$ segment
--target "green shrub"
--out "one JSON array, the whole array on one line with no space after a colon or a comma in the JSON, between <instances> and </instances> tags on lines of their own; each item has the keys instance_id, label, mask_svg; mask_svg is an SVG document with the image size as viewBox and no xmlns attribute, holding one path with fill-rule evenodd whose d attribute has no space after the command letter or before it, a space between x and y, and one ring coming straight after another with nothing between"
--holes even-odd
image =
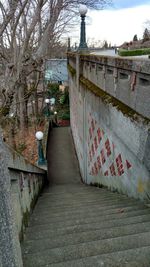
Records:
<instances>
[{"instance_id":1,"label":"green shrub","mask_svg":"<svg viewBox=\"0 0 150 267\"><path fill-rule=\"evenodd\" d=\"M50 97L56 97L54 96L58 93L59 89L59 84L57 83L49 83L47 86L47 90L48 90L47 92L47 96Z\"/></svg>"},{"instance_id":2,"label":"green shrub","mask_svg":"<svg viewBox=\"0 0 150 267\"><path fill-rule=\"evenodd\" d=\"M64 120L70 120L70 111L68 110L64 111L62 111L58 113L58 118Z\"/></svg>"},{"instance_id":3,"label":"green shrub","mask_svg":"<svg viewBox=\"0 0 150 267\"><path fill-rule=\"evenodd\" d=\"M118 54L121 56L136 56L145 55L149 55L150 53L150 48L142 48L144 49L129 50L119 50Z\"/></svg>"},{"instance_id":4,"label":"green shrub","mask_svg":"<svg viewBox=\"0 0 150 267\"><path fill-rule=\"evenodd\" d=\"M61 119L66 120L70 120L70 114L66 113L64 113L63 115L62 113Z\"/></svg>"},{"instance_id":5,"label":"green shrub","mask_svg":"<svg viewBox=\"0 0 150 267\"><path fill-rule=\"evenodd\" d=\"M62 95L61 95L59 100L60 104L65 104L69 105L69 91L67 90L65 90Z\"/></svg>"}]
</instances>

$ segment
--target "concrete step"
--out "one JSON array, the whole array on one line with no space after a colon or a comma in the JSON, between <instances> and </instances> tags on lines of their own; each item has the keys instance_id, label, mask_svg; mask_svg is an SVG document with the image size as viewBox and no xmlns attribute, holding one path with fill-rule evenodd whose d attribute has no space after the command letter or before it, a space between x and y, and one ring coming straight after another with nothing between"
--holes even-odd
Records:
<instances>
[{"instance_id":1,"label":"concrete step","mask_svg":"<svg viewBox=\"0 0 150 267\"><path fill-rule=\"evenodd\" d=\"M127 225L138 223L146 222L150 221L150 214L145 214L147 215L140 215L132 217L116 219L106 220L103 216L103 220L99 220L98 222L80 224L76 224L69 226L61 225L59 229L56 223L52 225L54 226L50 228L48 224L35 226L29 227L26 232L26 237L29 239L36 239L49 238L51 237L69 234L95 230L102 229L104 229L104 231L107 231L107 228L118 227L118 226Z\"/></svg>"},{"instance_id":2,"label":"concrete step","mask_svg":"<svg viewBox=\"0 0 150 267\"><path fill-rule=\"evenodd\" d=\"M117 198L117 197L122 198L120 197L125 198L130 200L134 198L130 198L125 195L121 195L119 194L120 193L104 190L99 189L97 190L90 190L90 187L88 190L84 190L84 191L79 188L78 189L76 192L69 192L66 190L60 193L56 191L49 193L45 193L41 194L40 198L39 199L44 201L46 199L50 198L55 201L58 199L62 199L64 200L69 198L69 197L73 199L77 198L88 199L88 200L93 199L107 197L112 197L110 196ZM88 197L89 195L89 199Z\"/></svg>"},{"instance_id":3,"label":"concrete step","mask_svg":"<svg viewBox=\"0 0 150 267\"><path fill-rule=\"evenodd\" d=\"M120 197L120 195L116 192L107 191L105 188L105 190L98 188L98 191L96 187L94 190L89 190L93 187L89 187L89 188L85 190L81 190L81 185L77 190L76 192L71 192L65 191L61 193L61 192L59 193L56 191L49 193L44 193L40 196L39 200L43 200L44 201L50 198L51 198L51 201L54 202L61 199L66 200L71 197L73 199L79 199L77 198L84 199L95 199L100 198L105 196L106 197L114 196L115 197ZM134 198L130 198L125 195L121 195L123 199L124 198L132 199Z\"/></svg>"},{"instance_id":4,"label":"concrete step","mask_svg":"<svg viewBox=\"0 0 150 267\"><path fill-rule=\"evenodd\" d=\"M33 213L29 228L26 232L25 241L22 248L24 263L24 267L95 267L99 266L106 267L150 267L150 212L145 206L138 201L132 199L109 191L103 188L98 188L84 185L76 181L80 181L80 177L75 155L71 144L67 136L68 132L64 129L55 129L53 133L48 146L48 158L49 176L54 182L53 186L46 189L41 196Z\"/></svg>"},{"instance_id":5,"label":"concrete step","mask_svg":"<svg viewBox=\"0 0 150 267\"><path fill-rule=\"evenodd\" d=\"M43 207L43 208L44 209L40 210L40 214L37 208L34 211L32 215L32 217L37 217L35 218L39 217L37 216L44 217L48 215L48 217L51 213L51 217L55 217L60 216L60 217L76 215L76 216L79 214L92 214L96 212L99 212L108 211L108 215L110 211L110 215L113 209L121 210L125 208L129 208L130 207L134 209L134 208L139 207L140 210L141 208L145 209L145 207L143 204L139 205L138 206L136 202L132 203L124 202L123 203L113 204L112 203L102 206L99 205L95 207L91 206L86 208L86 211L84 207L79 209L64 210L62 209L57 211L57 210L48 209Z\"/></svg>"},{"instance_id":6,"label":"concrete step","mask_svg":"<svg viewBox=\"0 0 150 267\"><path fill-rule=\"evenodd\" d=\"M25 243L23 247L23 251L25 254L28 253L33 253L44 250L53 248L67 246L75 244L83 243L93 241L100 240L117 237L122 236L137 234L148 232L150 231L150 222L145 222L147 223L141 223L122 226L112 228L108 228L106 232L102 229L93 231L82 232L64 235L62 236L55 236L52 238L45 238L37 240L37 239L30 240L28 239Z\"/></svg>"},{"instance_id":7,"label":"concrete step","mask_svg":"<svg viewBox=\"0 0 150 267\"><path fill-rule=\"evenodd\" d=\"M40 216L42 215L32 216L32 217L30 221L29 227L33 225L33 224L36 225L57 223L57 226L64 224L67 226L75 223L78 224L93 222L96 222L97 220L101 220L104 216L109 219L109 218L113 219L114 218L124 218L133 216L137 215L150 214L150 209L141 205L141 207L132 207L116 208L109 210L99 210L93 211L85 212L71 213L63 215L57 214L57 216L50 213L45 214L44 218Z\"/></svg>"},{"instance_id":8,"label":"concrete step","mask_svg":"<svg viewBox=\"0 0 150 267\"><path fill-rule=\"evenodd\" d=\"M99 216L96 212L95 215L93 217L89 217L88 215L80 217L75 217L73 218L71 217L66 220L62 217L61 221L56 220L57 221L51 221L51 217L44 217L40 222L34 223L34 227L45 227L45 229L52 229L54 228L54 224L57 225L57 228L66 227L74 225L91 224L98 222L104 221L104 223L107 219L107 221L115 219L121 219L128 218L141 215L146 215L146 214L150 215L150 212L148 208L143 209L145 210L139 210L123 213L120 212L112 214L99 214ZM27 229L30 229L30 225L29 223L29 228ZM32 225L31 223L31 227L32 229ZM55 217L53 218L55 219Z\"/></svg>"},{"instance_id":9,"label":"concrete step","mask_svg":"<svg viewBox=\"0 0 150 267\"><path fill-rule=\"evenodd\" d=\"M63 200L59 199L59 201L55 202L51 202L49 198L48 200L47 198L46 205L44 201L40 201L37 204L37 209L43 209L43 207L48 208L55 209L59 210L63 208L63 210L66 209L78 208L94 206L109 205L109 203L124 203L122 202L135 203L135 202L138 203L134 200L131 200L119 198L111 197L106 197L104 198L98 198L95 200L84 200L84 201L79 199L77 200L72 200L71 198L67 200L67 202Z\"/></svg>"},{"instance_id":10,"label":"concrete step","mask_svg":"<svg viewBox=\"0 0 150 267\"><path fill-rule=\"evenodd\" d=\"M89 257L68 261L64 261L66 262L47 264L43 266L50 267L149 267L150 265L150 246L146 246L148 247L144 247L138 248L125 250L123 251L119 251L112 253ZM39 265L38 265L38 267L43 267Z\"/></svg>"},{"instance_id":11,"label":"concrete step","mask_svg":"<svg viewBox=\"0 0 150 267\"><path fill-rule=\"evenodd\" d=\"M56 263L65 261L78 259L109 253L126 250L128 249L139 248L143 246L150 246L150 232L146 232L146 233L137 234L109 239L102 240L83 243L81 244L66 246L60 248L48 249L41 252L43 253L32 253L28 256L26 257L24 253L24 260L25 266L29 267L46 265L48 263Z\"/></svg>"},{"instance_id":12,"label":"concrete step","mask_svg":"<svg viewBox=\"0 0 150 267\"><path fill-rule=\"evenodd\" d=\"M76 206L77 205L68 208L62 207L55 208L53 204L53 207L49 207L43 204L40 208L38 205L38 203L36 207L35 206L34 214L44 214L49 212L50 210L52 215L60 212L70 212L68 211L76 212L77 210L82 211L91 210L108 209L112 209L110 208L115 207L128 206L140 206L142 205L144 209L145 206L140 203L136 203L138 202L134 200L126 201L128 200L120 201L116 201L114 202L110 200L103 202L97 202L96 204L86 205L82 205L80 202L80 205ZM40 213L39 211L40 209Z\"/></svg>"},{"instance_id":13,"label":"concrete step","mask_svg":"<svg viewBox=\"0 0 150 267\"><path fill-rule=\"evenodd\" d=\"M93 186L80 182L80 179L79 179L77 184L73 184L72 186L72 183L68 184L59 184L55 185L53 182L53 186L46 187L43 193L46 197L46 194L55 194L55 196L59 196L60 194L69 193L73 194L74 193L78 193L80 194L89 191L90 193L94 192L98 191L97 192L101 191L101 193L106 192L114 194L118 194L117 192L111 191L108 189L103 187L99 188L100 187Z\"/></svg>"},{"instance_id":14,"label":"concrete step","mask_svg":"<svg viewBox=\"0 0 150 267\"><path fill-rule=\"evenodd\" d=\"M104 195L99 197L98 196L95 198L90 198L89 200L89 197L85 198L76 196L73 197L69 196L62 199L60 198L51 200L51 197L47 197L46 199L39 199L37 204L39 205L37 206L41 206L46 203L44 202L46 201L47 206L51 206L60 207L76 205L87 204L92 204L100 202L101 204L104 201L117 200L117 198L119 203L119 200L124 201L122 200L133 201L133 199L128 199L125 197L122 198L118 196L119 197L117 197L113 195ZM71 199L71 204L70 202Z\"/></svg>"},{"instance_id":15,"label":"concrete step","mask_svg":"<svg viewBox=\"0 0 150 267\"><path fill-rule=\"evenodd\" d=\"M107 199L109 200L98 201L95 203L91 203L86 204L86 202L84 203L75 204L64 206L59 206L55 207L53 204L53 206L46 202L47 204L44 205L44 203L41 205L37 204L37 206L35 211L36 213L36 211L40 213L41 212L44 210L50 210L52 212L61 212L63 209L63 212L67 211L79 210L84 209L82 210L86 210L85 211L91 208L94 209L101 207L107 207L111 205L117 205L115 206L122 204L129 204L127 205L137 204L136 200L130 200L130 201L126 199L127 200L119 199L112 199L114 200ZM71 202L71 199L70 200Z\"/></svg>"}]
</instances>

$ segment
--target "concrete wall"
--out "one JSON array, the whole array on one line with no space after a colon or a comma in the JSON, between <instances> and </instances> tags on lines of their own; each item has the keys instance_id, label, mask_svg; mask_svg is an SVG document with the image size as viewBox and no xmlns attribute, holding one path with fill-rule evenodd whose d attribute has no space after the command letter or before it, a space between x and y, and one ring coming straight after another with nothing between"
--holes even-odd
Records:
<instances>
[{"instance_id":1,"label":"concrete wall","mask_svg":"<svg viewBox=\"0 0 150 267\"><path fill-rule=\"evenodd\" d=\"M83 76L102 89L132 108L139 113L148 118L150 117L150 64L150 59L135 59L118 57L87 55L81 55L80 58L80 72ZM76 58L75 54L69 54L70 59L69 64L74 68L76 68Z\"/></svg>"},{"instance_id":2,"label":"concrete wall","mask_svg":"<svg viewBox=\"0 0 150 267\"><path fill-rule=\"evenodd\" d=\"M3 267L9 266L10 267L21 267L24 265L22 264L21 251L18 237L17 235L15 222L14 217L13 207L11 195L11 185L7 162L7 153L5 147L0 134L0 266Z\"/></svg>"},{"instance_id":3,"label":"concrete wall","mask_svg":"<svg viewBox=\"0 0 150 267\"><path fill-rule=\"evenodd\" d=\"M11 181L11 194L15 221L19 238L21 240L23 239L24 231L28 224L30 214L43 187L44 183L46 179L46 171L35 166L30 164L29 162L24 159L21 155L17 153L13 150L8 147L6 147L8 163L8 168Z\"/></svg>"},{"instance_id":4,"label":"concrete wall","mask_svg":"<svg viewBox=\"0 0 150 267\"><path fill-rule=\"evenodd\" d=\"M120 192L139 199L149 201L150 197L150 123L149 117L150 115L150 106L148 100L150 104L150 85L149 87L150 76L148 67L150 63L146 61L142 62L127 60L111 58L69 54L69 65L68 65L70 81L71 126L80 167L82 178L86 184L94 184L106 186L112 190L116 190ZM140 66L141 72L138 71Z\"/></svg>"},{"instance_id":5,"label":"concrete wall","mask_svg":"<svg viewBox=\"0 0 150 267\"><path fill-rule=\"evenodd\" d=\"M44 182L44 177L43 175L27 172L18 171L10 170L11 182L11 186L12 200L15 217L15 220L20 241L21 240L23 239L24 231L25 229L28 225L30 214L32 211L43 186Z\"/></svg>"}]
</instances>

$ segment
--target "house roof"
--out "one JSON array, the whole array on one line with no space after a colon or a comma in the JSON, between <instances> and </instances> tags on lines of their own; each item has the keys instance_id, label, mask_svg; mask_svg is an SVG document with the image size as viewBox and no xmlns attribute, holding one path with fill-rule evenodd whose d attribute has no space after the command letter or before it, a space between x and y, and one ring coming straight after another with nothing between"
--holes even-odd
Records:
<instances>
[{"instance_id":1,"label":"house roof","mask_svg":"<svg viewBox=\"0 0 150 267\"><path fill-rule=\"evenodd\" d=\"M61 81L64 82L68 81L68 77L67 64L67 59L50 59L46 61L45 72L45 79L49 81L57 82Z\"/></svg>"}]
</instances>

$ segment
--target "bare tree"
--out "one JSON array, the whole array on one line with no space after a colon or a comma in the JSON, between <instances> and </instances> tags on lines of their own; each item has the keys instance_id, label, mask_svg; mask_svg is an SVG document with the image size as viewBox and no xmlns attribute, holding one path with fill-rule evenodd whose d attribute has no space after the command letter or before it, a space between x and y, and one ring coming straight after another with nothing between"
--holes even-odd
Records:
<instances>
[{"instance_id":1,"label":"bare tree","mask_svg":"<svg viewBox=\"0 0 150 267\"><path fill-rule=\"evenodd\" d=\"M49 52L60 40L62 34L66 29L68 25L72 23L74 16L77 12L77 8L80 3L85 4L90 8L97 9L101 9L111 2L111 0L82 0L81 2L78 0L2 0L0 3L0 52L1 66L0 64L1 82L0 90L1 98L1 114L5 109L5 114L9 113L11 109L18 115L21 128L24 131L27 121L27 106L28 100L31 94L35 93L42 73L43 61L47 58L50 53ZM32 87L28 85L32 83Z\"/></svg>"}]
</instances>

